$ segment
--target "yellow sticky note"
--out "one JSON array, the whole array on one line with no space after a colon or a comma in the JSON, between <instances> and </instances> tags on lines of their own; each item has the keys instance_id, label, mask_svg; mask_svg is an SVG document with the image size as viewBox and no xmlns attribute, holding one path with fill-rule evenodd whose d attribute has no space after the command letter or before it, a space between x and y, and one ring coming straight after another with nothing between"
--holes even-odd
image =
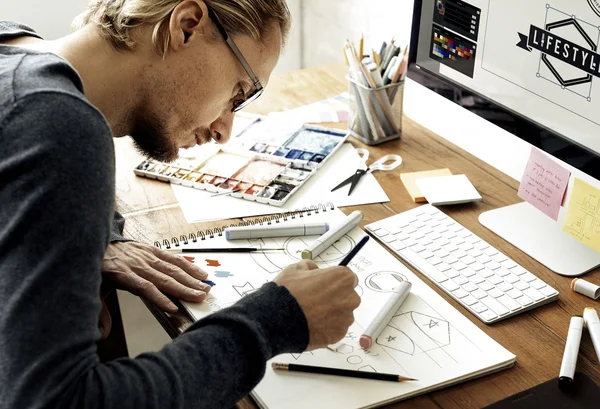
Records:
<instances>
[{"instance_id":1,"label":"yellow sticky note","mask_svg":"<svg viewBox=\"0 0 600 409\"><path fill-rule=\"evenodd\" d=\"M600 251L600 190L575 177L572 191L563 226L563 231L574 237L578 240L597 251Z\"/></svg>"},{"instance_id":2,"label":"yellow sticky note","mask_svg":"<svg viewBox=\"0 0 600 409\"><path fill-rule=\"evenodd\" d=\"M420 203L428 201L422 194L419 188L416 183L417 179L437 176L441 176L452 175L449 169L445 168L441 169L426 171L405 173L401 173L400 177L405 187L415 203Z\"/></svg>"}]
</instances>

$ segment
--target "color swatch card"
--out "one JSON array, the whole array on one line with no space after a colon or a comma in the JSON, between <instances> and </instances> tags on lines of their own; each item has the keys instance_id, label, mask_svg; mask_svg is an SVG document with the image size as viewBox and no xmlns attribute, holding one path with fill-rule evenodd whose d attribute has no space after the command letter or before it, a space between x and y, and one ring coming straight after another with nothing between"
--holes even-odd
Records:
<instances>
[{"instance_id":1,"label":"color swatch card","mask_svg":"<svg viewBox=\"0 0 600 409\"><path fill-rule=\"evenodd\" d=\"M558 220L559 211L564 199L571 172L553 160L536 148L532 147L530 156L524 172L518 192L518 196L528 202L541 211L553 219Z\"/></svg>"},{"instance_id":2,"label":"color swatch card","mask_svg":"<svg viewBox=\"0 0 600 409\"><path fill-rule=\"evenodd\" d=\"M433 205L448 205L465 203L482 200L481 196L469 180L466 175L451 175L449 176L444 176L430 177L416 180L416 184L428 202Z\"/></svg>"},{"instance_id":3,"label":"color swatch card","mask_svg":"<svg viewBox=\"0 0 600 409\"><path fill-rule=\"evenodd\" d=\"M174 162L168 163L147 159L134 169L136 175L146 177L216 193L229 193L230 196L275 206L282 206L321 166L328 158L334 154L347 138L346 132L307 125L296 126L257 118L246 122L237 127L238 135L233 136L231 142L225 145L211 143L189 149Z\"/></svg>"},{"instance_id":4,"label":"color swatch card","mask_svg":"<svg viewBox=\"0 0 600 409\"><path fill-rule=\"evenodd\" d=\"M575 178L563 226L563 231L595 250L600 252L600 190L597 188L579 179Z\"/></svg>"},{"instance_id":5,"label":"color swatch card","mask_svg":"<svg viewBox=\"0 0 600 409\"><path fill-rule=\"evenodd\" d=\"M440 169L426 171L403 173L400 174L400 178L409 194L415 203L420 203L427 202L426 198L424 197L416 183L416 179L421 179L429 177L440 176L445 176L452 175L451 171L446 168Z\"/></svg>"}]
</instances>

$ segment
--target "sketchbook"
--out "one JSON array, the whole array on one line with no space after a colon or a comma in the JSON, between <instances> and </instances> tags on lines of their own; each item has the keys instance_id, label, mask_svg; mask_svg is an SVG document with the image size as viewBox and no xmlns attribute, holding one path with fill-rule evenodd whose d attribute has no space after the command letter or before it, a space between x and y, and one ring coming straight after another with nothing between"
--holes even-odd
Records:
<instances>
[{"instance_id":1,"label":"sketchbook","mask_svg":"<svg viewBox=\"0 0 600 409\"><path fill-rule=\"evenodd\" d=\"M355 321L343 339L333 347L297 354L285 354L275 357L273 361L391 373L418 379L418 381L400 383L291 372L280 373L272 370L269 362L264 378L251 394L262 408L300 409L321 407L336 408L371 408L409 398L510 367L514 364L516 357L486 334L445 300L374 240L370 240L348 266L359 276L359 285L356 289L362 300L360 307L355 311ZM286 251L258 253L197 253L194 262L209 273L209 280L216 283L206 300L200 304L184 302L184 306L194 319L198 320L217 310L227 307L271 280L287 265L300 261L300 253L318 236L312 236L226 241L218 229L201 236L186 237L184 241L164 242L163 246L250 246L283 247ZM361 349L358 342L364 329L386 301L392 289L400 282L406 280L412 282L412 292L369 351ZM321 205L304 211L284 215L280 218L263 220L262 223L288 223L302 220L336 222L345 216L342 211L329 205ZM337 265L366 233L359 228L355 228L314 260L321 267Z\"/></svg>"}]
</instances>

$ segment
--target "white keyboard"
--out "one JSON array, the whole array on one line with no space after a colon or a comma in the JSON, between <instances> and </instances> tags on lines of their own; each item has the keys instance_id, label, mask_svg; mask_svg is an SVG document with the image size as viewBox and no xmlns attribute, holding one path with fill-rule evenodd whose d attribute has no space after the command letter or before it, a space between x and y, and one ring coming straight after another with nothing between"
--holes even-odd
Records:
<instances>
[{"instance_id":1,"label":"white keyboard","mask_svg":"<svg viewBox=\"0 0 600 409\"><path fill-rule=\"evenodd\" d=\"M559 293L554 289L445 214L431 205L425 205L384 219L366 226L367 230L397 254L484 322L490 324L556 300Z\"/></svg>"}]
</instances>

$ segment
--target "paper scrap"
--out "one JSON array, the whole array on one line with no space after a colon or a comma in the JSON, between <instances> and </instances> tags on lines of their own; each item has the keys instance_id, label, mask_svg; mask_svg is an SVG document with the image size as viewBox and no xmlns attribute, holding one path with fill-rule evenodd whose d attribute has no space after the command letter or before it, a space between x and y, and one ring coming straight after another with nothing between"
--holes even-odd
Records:
<instances>
[{"instance_id":1,"label":"paper scrap","mask_svg":"<svg viewBox=\"0 0 600 409\"><path fill-rule=\"evenodd\" d=\"M420 203L428 201L424 197L416 183L417 178L418 179L437 176L441 176L452 175L451 171L446 168L442 169L405 173L400 173L400 178L409 194L412 198L415 203Z\"/></svg>"},{"instance_id":2,"label":"paper scrap","mask_svg":"<svg viewBox=\"0 0 600 409\"><path fill-rule=\"evenodd\" d=\"M553 219L558 220L559 211L563 201L570 177L570 171L540 151L539 149L532 147L530 156L524 172L518 192L518 196L528 202L541 211Z\"/></svg>"},{"instance_id":3,"label":"paper scrap","mask_svg":"<svg viewBox=\"0 0 600 409\"><path fill-rule=\"evenodd\" d=\"M595 250L600 252L600 190L597 188L579 179L575 178L562 230Z\"/></svg>"}]
</instances>

